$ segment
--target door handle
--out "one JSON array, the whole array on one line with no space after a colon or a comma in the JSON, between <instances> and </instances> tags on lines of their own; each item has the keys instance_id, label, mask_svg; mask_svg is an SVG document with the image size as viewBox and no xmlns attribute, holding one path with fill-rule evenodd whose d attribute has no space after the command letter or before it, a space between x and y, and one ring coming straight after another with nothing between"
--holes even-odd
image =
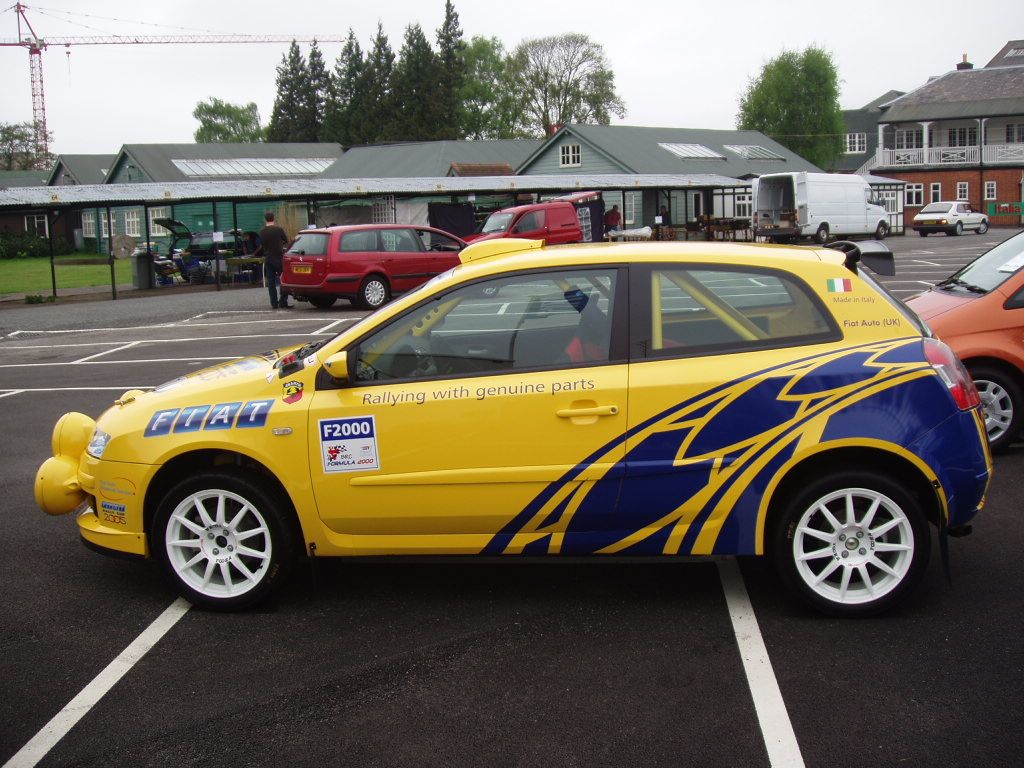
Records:
<instances>
[{"instance_id":1,"label":"door handle","mask_svg":"<svg viewBox=\"0 0 1024 768\"><path fill-rule=\"evenodd\" d=\"M606 405L604 406L598 406L578 408L567 408L556 411L556 415L561 418L572 418L594 416L613 416L618 414L620 409L615 405Z\"/></svg>"}]
</instances>

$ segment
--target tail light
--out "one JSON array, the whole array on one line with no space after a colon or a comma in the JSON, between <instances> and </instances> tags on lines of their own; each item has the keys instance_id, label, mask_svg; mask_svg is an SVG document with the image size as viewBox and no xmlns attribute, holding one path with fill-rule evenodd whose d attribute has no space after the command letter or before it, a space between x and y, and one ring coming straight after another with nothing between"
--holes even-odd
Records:
<instances>
[{"instance_id":1,"label":"tail light","mask_svg":"<svg viewBox=\"0 0 1024 768\"><path fill-rule=\"evenodd\" d=\"M944 381L960 410L969 410L981 405L981 398L975 385L963 364L949 346L935 338L925 338L924 343L924 349L926 357L940 377Z\"/></svg>"}]
</instances>

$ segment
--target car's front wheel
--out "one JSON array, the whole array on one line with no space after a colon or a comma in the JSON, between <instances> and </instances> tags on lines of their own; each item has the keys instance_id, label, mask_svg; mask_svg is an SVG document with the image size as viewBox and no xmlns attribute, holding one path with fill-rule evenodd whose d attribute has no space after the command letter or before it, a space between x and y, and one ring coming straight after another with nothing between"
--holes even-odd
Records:
<instances>
[{"instance_id":1,"label":"car's front wheel","mask_svg":"<svg viewBox=\"0 0 1024 768\"><path fill-rule=\"evenodd\" d=\"M1024 405L1022 401L1022 390L1014 378L998 368L980 365L969 366L970 374L981 397L985 420L985 425L990 447L993 452L999 452L1006 449L1021 431L1021 416Z\"/></svg>"},{"instance_id":2,"label":"car's front wheel","mask_svg":"<svg viewBox=\"0 0 1024 768\"><path fill-rule=\"evenodd\" d=\"M826 244L829 238L829 228L827 224L821 224L815 234L815 240L820 244Z\"/></svg>"},{"instance_id":3,"label":"car's front wheel","mask_svg":"<svg viewBox=\"0 0 1024 768\"><path fill-rule=\"evenodd\" d=\"M295 557L295 538L286 516L285 503L260 476L229 470L200 472L177 484L164 497L158 506L150 532L151 549L180 593L194 605L220 610L235 610L255 604L267 596L275 584L284 577Z\"/></svg>"},{"instance_id":4,"label":"car's front wheel","mask_svg":"<svg viewBox=\"0 0 1024 768\"><path fill-rule=\"evenodd\" d=\"M982 235L986 234L989 228L989 224L987 220L983 220L979 225L977 230L977 234Z\"/></svg>"},{"instance_id":5,"label":"car's front wheel","mask_svg":"<svg viewBox=\"0 0 1024 768\"><path fill-rule=\"evenodd\" d=\"M875 239L880 240L884 240L888 236L889 232L889 225L885 222L879 222L876 228L875 235Z\"/></svg>"},{"instance_id":6,"label":"car's front wheel","mask_svg":"<svg viewBox=\"0 0 1024 768\"><path fill-rule=\"evenodd\" d=\"M950 234L958 236L962 234L963 230L963 222L957 221L955 226L950 232Z\"/></svg>"},{"instance_id":7,"label":"car's front wheel","mask_svg":"<svg viewBox=\"0 0 1024 768\"><path fill-rule=\"evenodd\" d=\"M924 512L916 498L900 484L885 475L870 471L847 470L830 473L809 483L783 504L773 535L771 554L781 578L804 602L824 613L839 616L866 616L885 610L900 600L920 579L930 554L930 535Z\"/></svg>"},{"instance_id":8,"label":"car's front wheel","mask_svg":"<svg viewBox=\"0 0 1024 768\"><path fill-rule=\"evenodd\" d=\"M389 289L385 280L381 277L377 275L371 275L364 280L360 287L357 302L363 309L375 310L387 303L389 296Z\"/></svg>"}]
</instances>

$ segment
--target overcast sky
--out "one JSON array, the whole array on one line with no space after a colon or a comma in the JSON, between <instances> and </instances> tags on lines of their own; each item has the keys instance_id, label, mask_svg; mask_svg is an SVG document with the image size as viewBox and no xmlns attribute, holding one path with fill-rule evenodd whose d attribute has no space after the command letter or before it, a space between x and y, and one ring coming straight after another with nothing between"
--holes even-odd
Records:
<instances>
[{"instance_id":1,"label":"overcast sky","mask_svg":"<svg viewBox=\"0 0 1024 768\"><path fill-rule=\"evenodd\" d=\"M1024 37L1024 14L1017 2L973 6L958 0L842 3L831 0L714 3L677 0L629 0L624 2L554 3L549 0L455 0L464 36L497 36L509 50L522 40L568 32L584 32L604 47L627 111L623 125L733 129L739 96L765 63L786 48L797 51L815 43L831 52L840 72L843 108L857 108L890 89L910 90L955 67L964 53L977 67L986 64L1009 39ZM191 114L196 102L213 96L236 103L257 102L263 123L268 122L275 95L275 71L288 44L83 45L50 47L43 55L47 117L56 153L115 153L125 143L191 142L197 125ZM397 55L407 24L419 23L432 43L443 18L444 0L283 0L173 0L157 3L122 0L43 0L40 6L29 0L28 18L40 37L140 34L147 35L225 33L344 37L351 26L365 51L380 19ZM24 122L32 119L28 53L22 48L0 47L0 122ZM18 38L14 9L0 12L0 43ZM320 44L331 67L341 48L341 43Z\"/></svg>"}]
</instances>

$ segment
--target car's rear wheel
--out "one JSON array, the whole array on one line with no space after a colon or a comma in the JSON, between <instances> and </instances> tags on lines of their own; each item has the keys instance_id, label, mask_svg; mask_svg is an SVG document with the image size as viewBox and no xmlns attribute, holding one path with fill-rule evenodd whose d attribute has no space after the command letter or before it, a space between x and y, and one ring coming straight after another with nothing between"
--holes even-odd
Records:
<instances>
[{"instance_id":1,"label":"car's rear wheel","mask_svg":"<svg viewBox=\"0 0 1024 768\"><path fill-rule=\"evenodd\" d=\"M287 572L295 556L295 538L286 515L286 505L261 477L231 470L203 472L180 482L165 495L158 506L150 532L150 546L179 592L194 605L220 610L233 610L247 607L264 599Z\"/></svg>"},{"instance_id":2,"label":"car's rear wheel","mask_svg":"<svg viewBox=\"0 0 1024 768\"><path fill-rule=\"evenodd\" d=\"M781 578L800 599L821 612L838 616L864 616L886 610L902 599L921 577L930 555L930 534L924 512L916 498L899 483L882 474L872 471L845 470L831 473L812 481L784 504L775 528L770 552Z\"/></svg>"},{"instance_id":3,"label":"car's rear wheel","mask_svg":"<svg viewBox=\"0 0 1024 768\"><path fill-rule=\"evenodd\" d=\"M986 234L989 228L989 224L988 221L984 220L978 225L977 234L982 235Z\"/></svg>"},{"instance_id":4,"label":"car's rear wheel","mask_svg":"<svg viewBox=\"0 0 1024 768\"><path fill-rule=\"evenodd\" d=\"M928 232L923 230L919 230L918 233L921 237L925 237L929 234Z\"/></svg>"},{"instance_id":5,"label":"car's rear wheel","mask_svg":"<svg viewBox=\"0 0 1024 768\"><path fill-rule=\"evenodd\" d=\"M980 394L983 406L986 430L991 450L996 453L1005 450L1018 435L1021 429L1022 412L1024 405L1021 388L1013 377L997 368L979 365L969 367L970 374Z\"/></svg>"},{"instance_id":6,"label":"car's rear wheel","mask_svg":"<svg viewBox=\"0 0 1024 768\"><path fill-rule=\"evenodd\" d=\"M819 226L819 227L815 235L815 239L817 243L823 244L827 243L829 236L829 228L827 224L823 224Z\"/></svg>"},{"instance_id":7,"label":"car's rear wheel","mask_svg":"<svg viewBox=\"0 0 1024 768\"><path fill-rule=\"evenodd\" d=\"M961 235L963 231L963 226L962 222L958 221L955 226L951 231L950 234L957 236Z\"/></svg>"},{"instance_id":8,"label":"car's rear wheel","mask_svg":"<svg viewBox=\"0 0 1024 768\"><path fill-rule=\"evenodd\" d=\"M336 295L326 296L321 295L319 296L310 296L309 299L310 304L319 309L326 309L334 305L337 299Z\"/></svg>"},{"instance_id":9,"label":"car's rear wheel","mask_svg":"<svg viewBox=\"0 0 1024 768\"><path fill-rule=\"evenodd\" d=\"M885 222L879 222L876 228L875 233L875 239L880 240L884 240L888 236L889 232L889 225Z\"/></svg>"},{"instance_id":10,"label":"car's rear wheel","mask_svg":"<svg viewBox=\"0 0 1024 768\"><path fill-rule=\"evenodd\" d=\"M364 280L360 287L357 301L358 305L365 309L375 310L387 303L389 296L389 289L385 279L377 275L371 275Z\"/></svg>"}]
</instances>

